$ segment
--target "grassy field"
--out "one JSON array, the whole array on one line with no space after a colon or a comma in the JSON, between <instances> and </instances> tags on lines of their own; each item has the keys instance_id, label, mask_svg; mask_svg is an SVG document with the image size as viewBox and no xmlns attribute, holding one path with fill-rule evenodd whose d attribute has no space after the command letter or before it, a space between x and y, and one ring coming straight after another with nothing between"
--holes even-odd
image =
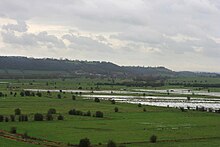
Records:
<instances>
[{"instance_id":1,"label":"grassy field","mask_svg":"<svg viewBox=\"0 0 220 147\"><path fill-rule=\"evenodd\" d=\"M109 101L102 101L98 103L91 100L86 100L77 95L76 100L72 100L72 94L68 93L63 94L61 99L56 98L58 93L53 93L50 95L44 92L42 97L30 96L21 97L19 93L22 88L38 88L53 87L52 83L56 82L57 89L64 87L67 89L77 87L80 85L88 88L95 85L93 80L82 79L77 81L69 80L58 80L48 81L48 85L46 80L23 80L19 81L15 80L10 80L8 81L16 83L19 88L13 89L8 89L6 84L0 84L0 91L7 93L7 97L0 97L0 115L8 116L14 113L14 109L21 108L22 114L26 114L30 117L28 122L0 122L0 130L10 131L11 127L17 127L17 133L23 134L23 133L27 132L29 136L47 140L61 142L63 147L69 144L78 144L80 139L88 137L93 145L104 147L109 140L113 140L117 143L126 145L128 147L139 147L150 146L154 147L161 146L194 146L211 146L216 147L220 145L220 118L219 113L213 113L193 111L182 112L178 109L147 106L138 107L137 105L131 104L119 103L113 104ZM64 116L64 120L42 121L41 122L33 121L33 117L34 113L41 113L45 115L50 108L55 108L58 114L62 114ZM86 112L89 110L93 115L97 111L102 111L104 114L104 118L100 118L84 116L69 115L68 111L74 108ZM5 138L0 135L0 146L6 147L17 146L37 146L32 144L8 139ZM157 143L149 143L149 137L154 134L157 136ZM10 91L18 93L16 97L10 95ZM114 112L115 107L119 107L119 112ZM142 111L145 107L146 112ZM119 89L122 87L118 87L115 89Z\"/></svg>"}]
</instances>

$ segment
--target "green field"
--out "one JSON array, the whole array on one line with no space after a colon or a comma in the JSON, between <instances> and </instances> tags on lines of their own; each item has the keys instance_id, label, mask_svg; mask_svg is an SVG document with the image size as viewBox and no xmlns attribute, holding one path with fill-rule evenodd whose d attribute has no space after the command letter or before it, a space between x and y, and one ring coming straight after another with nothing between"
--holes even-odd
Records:
<instances>
[{"instance_id":1,"label":"green field","mask_svg":"<svg viewBox=\"0 0 220 147\"><path fill-rule=\"evenodd\" d=\"M56 82L57 89L76 89L81 86L85 89L89 89L96 86L94 81L99 79L85 79L63 80L57 80L4 80L12 83L15 88L9 89L7 84L0 84L0 91L6 93L8 97L0 97L0 115L8 116L15 113L13 109L20 108L23 114L27 114L29 118L29 122L10 122L0 122L0 130L10 131L11 127L16 127L19 134L27 132L29 136L47 140L61 142L63 147L69 145L67 144L77 145L80 139L88 137L93 145L103 147L107 145L108 140L113 140L120 145L124 145L128 147L161 146L216 146L216 147L220 145L220 117L219 113L213 113L193 111L182 112L178 109L172 108L167 108L148 106L139 107L134 104L119 103L113 104L109 101L102 101L98 103L91 100L86 100L79 96L77 96L76 100L72 100L72 93L62 93L62 98L60 99L56 98L58 93L53 93L50 95L44 92L42 97L30 96L21 97L19 94L21 89L26 88L42 88L54 89L54 82ZM42 121L33 121L33 117L34 113L41 113L45 115L50 108L55 108L58 114L53 114L54 118L59 114L64 115L64 120ZM91 111L92 115L97 111L102 111L104 114L104 118L100 118L85 116L68 115L68 111L73 108L84 112ZM16 146L38 146L33 144L7 139L0 135L0 146L11 147ZM149 137L154 134L157 136L157 143L149 143ZM16 97L10 95L10 91L18 93ZM99 89L110 89L113 88L109 86L104 86ZM115 107L119 107L119 112L114 112ZM113 87L114 89L128 88L126 87ZM142 112L144 107L147 112Z\"/></svg>"}]
</instances>

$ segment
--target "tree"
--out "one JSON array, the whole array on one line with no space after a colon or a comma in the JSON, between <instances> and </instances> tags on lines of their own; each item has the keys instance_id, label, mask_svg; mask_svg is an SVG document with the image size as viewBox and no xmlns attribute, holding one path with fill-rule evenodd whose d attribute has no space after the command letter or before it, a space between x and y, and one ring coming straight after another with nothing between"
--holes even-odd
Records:
<instances>
[{"instance_id":1,"label":"tree","mask_svg":"<svg viewBox=\"0 0 220 147\"><path fill-rule=\"evenodd\" d=\"M61 94L58 94L57 97L59 99L61 99L62 95L61 97Z\"/></svg>"},{"instance_id":2,"label":"tree","mask_svg":"<svg viewBox=\"0 0 220 147\"><path fill-rule=\"evenodd\" d=\"M156 143L157 139L157 136L156 135L152 135L150 138L150 142L152 143Z\"/></svg>"},{"instance_id":3,"label":"tree","mask_svg":"<svg viewBox=\"0 0 220 147\"><path fill-rule=\"evenodd\" d=\"M117 147L116 143L114 141L110 140L109 140L107 144L107 147Z\"/></svg>"},{"instance_id":4,"label":"tree","mask_svg":"<svg viewBox=\"0 0 220 147\"><path fill-rule=\"evenodd\" d=\"M39 113L35 113L37 114L34 114L34 120L37 121L43 121L43 115Z\"/></svg>"},{"instance_id":5,"label":"tree","mask_svg":"<svg viewBox=\"0 0 220 147\"><path fill-rule=\"evenodd\" d=\"M94 100L96 102L100 102L100 99L96 97Z\"/></svg>"},{"instance_id":6,"label":"tree","mask_svg":"<svg viewBox=\"0 0 220 147\"><path fill-rule=\"evenodd\" d=\"M5 122L8 122L9 120L9 118L7 117L5 117Z\"/></svg>"},{"instance_id":7,"label":"tree","mask_svg":"<svg viewBox=\"0 0 220 147\"><path fill-rule=\"evenodd\" d=\"M15 120L15 115L10 115L10 118L13 123Z\"/></svg>"},{"instance_id":8,"label":"tree","mask_svg":"<svg viewBox=\"0 0 220 147\"><path fill-rule=\"evenodd\" d=\"M72 95L72 100L76 100L76 96L74 95Z\"/></svg>"},{"instance_id":9,"label":"tree","mask_svg":"<svg viewBox=\"0 0 220 147\"><path fill-rule=\"evenodd\" d=\"M91 144L89 139L87 138L83 138L85 139L81 139L79 143L79 147L90 147L90 143Z\"/></svg>"},{"instance_id":10,"label":"tree","mask_svg":"<svg viewBox=\"0 0 220 147\"><path fill-rule=\"evenodd\" d=\"M35 94L39 97L41 97L43 95L39 92L38 92Z\"/></svg>"},{"instance_id":11,"label":"tree","mask_svg":"<svg viewBox=\"0 0 220 147\"><path fill-rule=\"evenodd\" d=\"M13 111L15 111L15 115L21 115L21 110L18 108Z\"/></svg>"},{"instance_id":12,"label":"tree","mask_svg":"<svg viewBox=\"0 0 220 147\"><path fill-rule=\"evenodd\" d=\"M25 94L22 90L20 93L21 98L22 97L26 96L25 95Z\"/></svg>"},{"instance_id":13,"label":"tree","mask_svg":"<svg viewBox=\"0 0 220 147\"><path fill-rule=\"evenodd\" d=\"M111 100L111 104L115 104L116 103L115 100Z\"/></svg>"},{"instance_id":14,"label":"tree","mask_svg":"<svg viewBox=\"0 0 220 147\"><path fill-rule=\"evenodd\" d=\"M102 118L104 117L103 112L100 111L96 111L96 115L94 116Z\"/></svg>"},{"instance_id":15,"label":"tree","mask_svg":"<svg viewBox=\"0 0 220 147\"><path fill-rule=\"evenodd\" d=\"M60 115L56 118L59 120L64 120L64 117L61 115Z\"/></svg>"},{"instance_id":16,"label":"tree","mask_svg":"<svg viewBox=\"0 0 220 147\"><path fill-rule=\"evenodd\" d=\"M4 120L4 116L2 115L0 115L0 122L3 122Z\"/></svg>"},{"instance_id":17,"label":"tree","mask_svg":"<svg viewBox=\"0 0 220 147\"><path fill-rule=\"evenodd\" d=\"M11 127L10 133L15 134L17 133L17 131L16 127Z\"/></svg>"},{"instance_id":18,"label":"tree","mask_svg":"<svg viewBox=\"0 0 220 147\"><path fill-rule=\"evenodd\" d=\"M190 96L187 96L187 100L190 101Z\"/></svg>"},{"instance_id":19,"label":"tree","mask_svg":"<svg viewBox=\"0 0 220 147\"><path fill-rule=\"evenodd\" d=\"M53 120L53 117L51 113L48 113L46 116L46 120L50 121Z\"/></svg>"},{"instance_id":20,"label":"tree","mask_svg":"<svg viewBox=\"0 0 220 147\"><path fill-rule=\"evenodd\" d=\"M138 107L142 107L142 104L140 103L139 102Z\"/></svg>"},{"instance_id":21,"label":"tree","mask_svg":"<svg viewBox=\"0 0 220 147\"><path fill-rule=\"evenodd\" d=\"M55 108L51 108L48 110L48 114L56 114L56 109Z\"/></svg>"},{"instance_id":22,"label":"tree","mask_svg":"<svg viewBox=\"0 0 220 147\"><path fill-rule=\"evenodd\" d=\"M116 112L120 111L119 110L118 107L115 107L114 110Z\"/></svg>"}]
</instances>

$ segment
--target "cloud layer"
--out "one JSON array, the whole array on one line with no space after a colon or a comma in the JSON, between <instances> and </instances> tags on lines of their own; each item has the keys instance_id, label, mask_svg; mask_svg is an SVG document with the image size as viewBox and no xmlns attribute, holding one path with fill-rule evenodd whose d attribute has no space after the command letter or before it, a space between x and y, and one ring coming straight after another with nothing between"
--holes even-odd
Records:
<instances>
[{"instance_id":1,"label":"cloud layer","mask_svg":"<svg viewBox=\"0 0 220 147\"><path fill-rule=\"evenodd\" d=\"M73 59L92 60L105 60L114 62L123 65L165 66L177 70L210 71L220 72L218 65L220 61L220 32L219 28L220 24L220 2L213 0L153 0L108 0L104 1L100 0L93 0L89 1L83 0L67 0L63 1L59 0L50 0L46 1L40 0L32 0L34 1L22 0L17 1L9 0L1 0L0 3L0 55L23 55L37 57L61 57Z\"/></svg>"}]
</instances>

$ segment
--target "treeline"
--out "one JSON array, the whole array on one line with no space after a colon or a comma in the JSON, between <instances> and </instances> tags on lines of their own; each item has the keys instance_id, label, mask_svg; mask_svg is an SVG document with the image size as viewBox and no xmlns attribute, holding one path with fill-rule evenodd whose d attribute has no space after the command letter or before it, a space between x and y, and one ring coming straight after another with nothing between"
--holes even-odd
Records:
<instances>
[{"instance_id":1,"label":"treeline","mask_svg":"<svg viewBox=\"0 0 220 147\"><path fill-rule=\"evenodd\" d=\"M180 86L179 85L187 87L199 87L208 88L212 87L215 88L220 87L220 84L211 84L203 83L205 84L199 83L169 83L169 85L173 85L178 86L176 85Z\"/></svg>"}]
</instances>

